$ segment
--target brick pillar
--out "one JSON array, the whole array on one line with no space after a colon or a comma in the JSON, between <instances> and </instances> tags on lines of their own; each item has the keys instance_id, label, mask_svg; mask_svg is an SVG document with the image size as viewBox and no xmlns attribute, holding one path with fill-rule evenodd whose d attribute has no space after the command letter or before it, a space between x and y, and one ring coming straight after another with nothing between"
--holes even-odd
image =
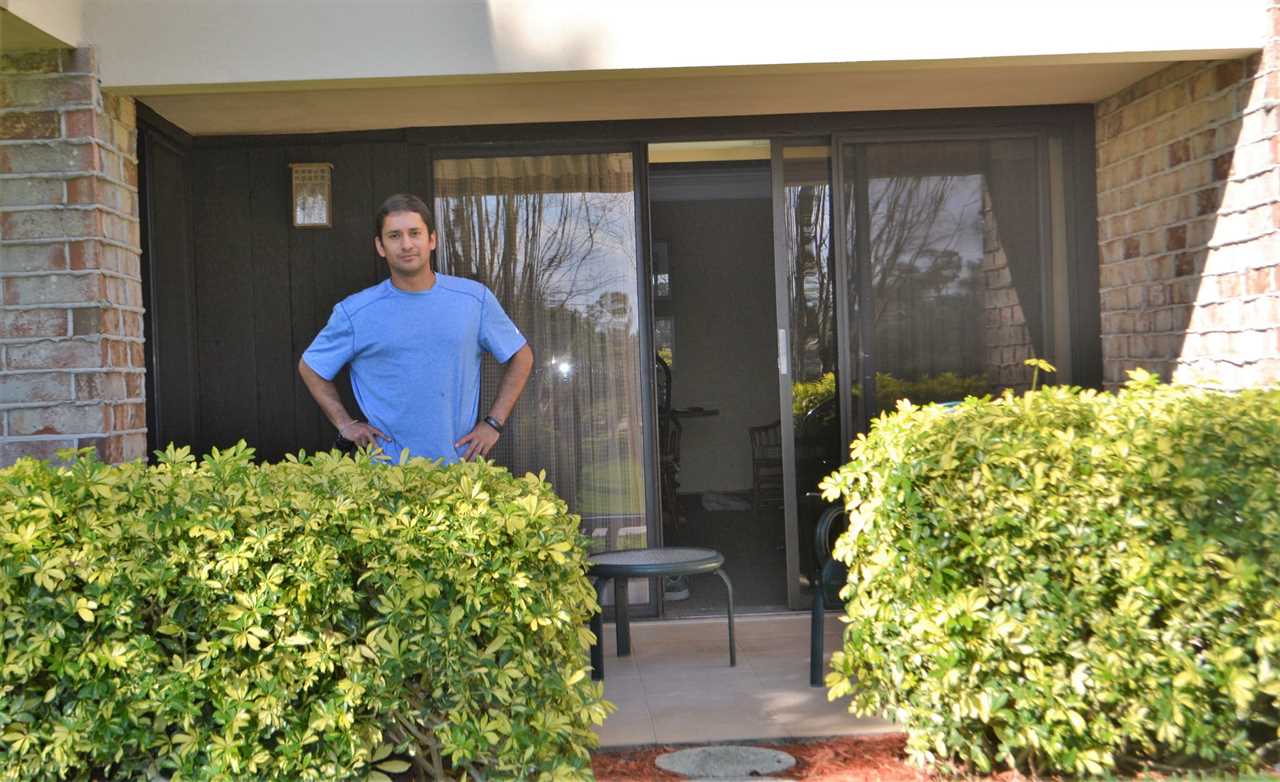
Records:
<instances>
[{"instance_id":1,"label":"brick pillar","mask_svg":"<svg viewBox=\"0 0 1280 782\"><path fill-rule=\"evenodd\" d=\"M98 86L93 51L83 49L30 51L0 55L0 393L0 467L26 454L49 459L60 448L93 446L109 461L131 460L145 455L144 365L135 117L132 98L103 95Z\"/></svg>"},{"instance_id":2,"label":"brick pillar","mask_svg":"<svg viewBox=\"0 0 1280 782\"><path fill-rule=\"evenodd\" d=\"M1100 275L1104 377L1108 387L1124 381L1126 370L1141 366L1175 381L1233 389L1280 384L1280 69L1280 40L1273 29L1264 52L1242 60L1178 63L1097 104ZM1273 24L1280 23L1280 4L1271 2Z\"/></svg>"}]
</instances>

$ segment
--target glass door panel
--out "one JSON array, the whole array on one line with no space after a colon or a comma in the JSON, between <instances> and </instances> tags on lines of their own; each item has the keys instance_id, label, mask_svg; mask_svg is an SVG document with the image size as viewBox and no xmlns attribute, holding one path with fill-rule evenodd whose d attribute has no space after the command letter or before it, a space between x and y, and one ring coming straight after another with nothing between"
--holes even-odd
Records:
<instances>
[{"instance_id":1,"label":"glass door panel","mask_svg":"<svg viewBox=\"0 0 1280 782\"><path fill-rule=\"evenodd\" d=\"M1051 296L1038 144L1035 137L991 140L848 144L841 147L842 209L840 239L850 260L848 295L851 314L848 365L860 380L851 391L857 420L863 425L882 410L892 410L900 398L921 404L1028 387L1031 375L1023 360L1036 356L1053 360L1051 322L1045 315Z\"/></svg>"},{"instance_id":2,"label":"glass door panel","mask_svg":"<svg viewBox=\"0 0 1280 782\"><path fill-rule=\"evenodd\" d=\"M435 160L435 207L438 223L438 264L443 273L476 279L489 286L535 350L535 369L492 457L518 474L542 471L573 513L578 513L594 550L645 548L653 538L646 498L645 424L640 328L640 286L637 271L635 183L631 153L619 152ZM482 410L495 394L503 369L486 356L482 374ZM647 583L634 579L632 602L648 602Z\"/></svg>"},{"instance_id":3,"label":"glass door panel","mask_svg":"<svg viewBox=\"0 0 1280 782\"><path fill-rule=\"evenodd\" d=\"M813 530L821 508L817 484L839 464L844 450L839 385L848 382L839 371L837 283L831 228L830 146L812 143L776 143L774 153L775 240L778 282L778 322L786 326L779 330L779 372L781 379L783 459L787 521L788 603L793 608L808 607L807 579L813 572Z\"/></svg>"}]
</instances>

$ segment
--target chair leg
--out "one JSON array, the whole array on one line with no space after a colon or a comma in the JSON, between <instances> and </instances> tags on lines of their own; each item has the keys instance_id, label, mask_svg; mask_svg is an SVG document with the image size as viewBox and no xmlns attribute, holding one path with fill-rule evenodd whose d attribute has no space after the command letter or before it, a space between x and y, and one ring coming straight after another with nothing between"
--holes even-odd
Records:
<instances>
[{"instance_id":1,"label":"chair leg","mask_svg":"<svg viewBox=\"0 0 1280 782\"><path fill-rule=\"evenodd\" d=\"M810 681L810 687L820 687L823 682L822 672L824 653L824 615L825 611L824 600L825 586L820 569L817 581L814 585L814 594L811 617Z\"/></svg>"},{"instance_id":2,"label":"chair leg","mask_svg":"<svg viewBox=\"0 0 1280 782\"><path fill-rule=\"evenodd\" d=\"M592 617L590 621L590 628L595 637L591 650L592 679L598 681L604 678L603 642L603 612L605 579L593 579L593 585L597 593L599 609Z\"/></svg>"},{"instance_id":3,"label":"chair leg","mask_svg":"<svg viewBox=\"0 0 1280 782\"><path fill-rule=\"evenodd\" d=\"M631 652L631 639L629 627L629 599L628 578L619 576L614 578L615 612L615 622L617 649L617 656L622 657L629 656Z\"/></svg>"},{"instance_id":4,"label":"chair leg","mask_svg":"<svg viewBox=\"0 0 1280 782\"><path fill-rule=\"evenodd\" d=\"M714 572L725 582L727 594L727 607L728 633L730 652L730 667L736 666L736 649L734 631L734 605L733 590L731 582L728 576L721 568Z\"/></svg>"}]
</instances>

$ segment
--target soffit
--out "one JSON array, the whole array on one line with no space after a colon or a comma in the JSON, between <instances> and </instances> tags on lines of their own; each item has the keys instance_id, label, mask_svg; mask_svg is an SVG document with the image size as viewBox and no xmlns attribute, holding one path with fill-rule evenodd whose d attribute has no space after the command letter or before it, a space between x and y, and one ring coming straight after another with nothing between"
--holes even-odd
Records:
<instances>
[{"instance_id":1,"label":"soffit","mask_svg":"<svg viewBox=\"0 0 1280 782\"><path fill-rule=\"evenodd\" d=\"M1148 55L1132 61L1066 62L1036 58L1008 58L1004 61L882 64L873 68L842 67L830 64L741 69L682 69L677 72L622 72L417 80L407 79L217 87L173 87L131 91L161 115L193 135L304 133L418 127L807 113L1094 103L1182 58L1175 55L1155 61ZM1198 60L1243 57L1248 51L1199 52Z\"/></svg>"},{"instance_id":2,"label":"soffit","mask_svg":"<svg viewBox=\"0 0 1280 782\"><path fill-rule=\"evenodd\" d=\"M5 8L0 8L0 52L8 52L37 49L64 48L67 44L52 35L38 28Z\"/></svg>"}]
</instances>

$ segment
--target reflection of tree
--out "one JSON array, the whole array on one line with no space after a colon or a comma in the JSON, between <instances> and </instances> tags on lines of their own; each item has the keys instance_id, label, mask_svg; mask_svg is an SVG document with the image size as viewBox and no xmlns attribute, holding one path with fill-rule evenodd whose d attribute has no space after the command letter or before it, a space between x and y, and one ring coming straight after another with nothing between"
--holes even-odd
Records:
<instances>
[{"instance_id":1,"label":"reflection of tree","mask_svg":"<svg viewBox=\"0 0 1280 782\"><path fill-rule=\"evenodd\" d=\"M937 297L962 274L962 258L953 248L965 225L963 215L973 204L955 204L957 177L947 176L921 177L905 176L873 180L869 188L871 221L870 248L874 318L876 322L892 307L898 306L903 294L911 295L917 291L932 291ZM850 236L853 230L851 214Z\"/></svg>"},{"instance_id":2,"label":"reflection of tree","mask_svg":"<svg viewBox=\"0 0 1280 782\"><path fill-rule=\"evenodd\" d=\"M947 371L970 374L983 368L982 340L972 338L983 322L979 275L982 229L981 200L983 177L976 175L898 176L872 178L863 193L850 195L865 199L871 223L866 237L868 257L854 260L869 263L870 289L860 300L872 307L873 333L868 336L878 369L909 379ZM852 249L857 238L854 209L845 216L846 237Z\"/></svg>"},{"instance_id":3,"label":"reflection of tree","mask_svg":"<svg viewBox=\"0 0 1280 782\"><path fill-rule=\"evenodd\" d=\"M877 324L889 311L900 311L904 302L925 295L936 300L957 292L955 286L965 273L963 259L954 248L959 237L970 225L965 215L977 214L976 203L956 203L961 177L946 176L924 177L903 176L873 180L867 194L871 225L869 241L874 317ZM828 226L829 187L822 185L787 186L784 215L794 284L791 289L793 326L798 338L792 342L792 361L797 377L816 377L835 368L835 308ZM855 248L855 212L852 199L846 217L849 248Z\"/></svg>"},{"instance_id":4,"label":"reflection of tree","mask_svg":"<svg viewBox=\"0 0 1280 782\"><path fill-rule=\"evenodd\" d=\"M633 199L633 192L482 192L511 189L510 183L490 178L473 193L454 193L439 199L441 254L445 272L482 281L490 288L535 348L535 372L512 417L513 430L500 439L494 458L518 472L543 470L574 512L608 514L631 512L643 507L637 365L638 360ZM482 376L482 406L492 398L502 369L486 358Z\"/></svg>"},{"instance_id":5,"label":"reflection of tree","mask_svg":"<svg viewBox=\"0 0 1280 782\"><path fill-rule=\"evenodd\" d=\"M625 289L626 280L613 264L590 262L599 252L630 244L630 196L620 200L616 194L582 193L505 193L464 195L443 199L447 215L440 239L452 273L483 280L501 301L532 307L586 306L591 295L610 288Z\"/></svg>"},{"instance_id":6,"label":"reflection of tree","mask_svg":"<svg viewBox=\"0 0 1280 782\"><path fill-rule=\"evenodd\" d=\"M836 362L834 328L835 314L828 213L831 188L827 185L801 185L786 187L784 215L793 284L790 291L794 338L791 345L793 373L803 376L818 375L833 370Z\"/></svg>"}]
</instances>

